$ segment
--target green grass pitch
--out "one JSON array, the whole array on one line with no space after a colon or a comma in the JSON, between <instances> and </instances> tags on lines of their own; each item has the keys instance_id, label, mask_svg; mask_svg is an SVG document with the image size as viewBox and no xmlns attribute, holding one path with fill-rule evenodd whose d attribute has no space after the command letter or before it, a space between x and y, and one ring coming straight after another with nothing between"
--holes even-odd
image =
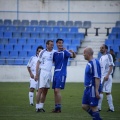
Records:
<instances>
[{"instance_id":1,"label":"green grass pitch","mask_svg":"<svg viewBox=\"0 0 120 120\"><path fill-rule=\"evenodd\" d=\"M92 120L92 119L86 112L82 110L81 106L82 96L84 88L83 83L67 83L66 86L65 90L62 91L62 113L51 113L51 111L54 107L54 101L53 90L51 89L49 90L44 107L46 111L45 113L36 113L35 110L35 106L30 106L29 103L28 97L29 87L29 83L23 83L7 82L9 83L0 82L0 120ZM108 108L107 100L105 94L102 107L102 111L100 113L103 120L120 120L120 83L114 83L112 92L114 103L115 108L115 112L111 113L112 112L106 112Z\"/></svg>"}]
</instances>

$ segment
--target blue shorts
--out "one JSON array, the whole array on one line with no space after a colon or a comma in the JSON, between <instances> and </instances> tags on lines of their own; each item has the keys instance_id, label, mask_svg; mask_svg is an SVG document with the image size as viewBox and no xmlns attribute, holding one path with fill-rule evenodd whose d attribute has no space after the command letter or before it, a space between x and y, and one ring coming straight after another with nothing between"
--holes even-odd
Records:
<instances>
[{"instance_id":1,"label":"blue shorts","mask_svg":"<svg viewBox=\"0 0 120 120\"><path fill-rule=\"evenodd\" d=\"M66 80L66 76L54 76L53 79L52 89L58 88L63 89L64 89Z\"/></svg>"},{"instance_id":2,"label":"blue shorts","mask_svg":"<svg viewBox=\"0 0 120 120\"><path fill-rule=\"evenodd\" d=\"M98 101L100 100L96 98L95 91L94 87L90 86L92 87L87 87L85 88L82 100L82 104L84 104L92 106L98 106Z\"/></svg>"}]
</instances>

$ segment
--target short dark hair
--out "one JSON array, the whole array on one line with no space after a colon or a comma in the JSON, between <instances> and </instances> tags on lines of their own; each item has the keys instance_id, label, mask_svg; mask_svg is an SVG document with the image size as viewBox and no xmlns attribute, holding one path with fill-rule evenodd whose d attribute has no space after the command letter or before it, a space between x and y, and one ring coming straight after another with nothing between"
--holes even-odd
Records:
<instances>
[{"instance_id":1,"label":"short dark hair","mask_svg":"<svg viewBox=\"0 0 120 120\"><path fill-rule=\"evenodd\" d=\"M50 42L53 42L53 40L47 40L46 43L47 46Z\"/></svg>"},{"instance_id":2,"label":"short dark hair","mask_svg":"<svg viewBox=\"0 0 120 120\"><path fill-rule=\"evenodd\" d=\"M38 49L42 49L43 50L44 49L43 46L39 45L41 46L38 46L36 50L36 55L38 50Z\"/></svg>"},{"instance_id":3,"label":"short dark hair","mask_svg":"<svg viewBox=\"0 0 120 120\"><path fill-rule=\"evenodd\" d=\"M106 50L107 49L108 51L108 46L104 44L103 44Z\"/></svg>"},{"instance_id":4,"label":"short dark hair","mask_svg":"<svg viewBox=\"0 0 120 120\"><path fill-rule=\"evenodd\" d=\"M64 40L62 39L58 39L57 38L56 43L60 41L62 41L64 44Z\"/></svg>"},{"instance_id":5,"label":"short dark hair","mask_svg":"<svg viewBox=\"0 0 120 120\"><path fill-rule=\"evenodd\" d=\"M113 52L115 50L111 49L109 50Z\"/></svg>"}]
</instances>

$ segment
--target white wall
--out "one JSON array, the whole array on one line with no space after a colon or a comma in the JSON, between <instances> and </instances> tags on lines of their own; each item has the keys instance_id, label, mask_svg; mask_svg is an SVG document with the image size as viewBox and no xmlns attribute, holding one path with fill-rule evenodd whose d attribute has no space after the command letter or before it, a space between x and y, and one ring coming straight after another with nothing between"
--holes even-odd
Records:
<instances>
[{"instance_id":1,"label":"white wall","mask_svg":"<svg viewBox=\"0 0 120 120\"><path fill-rule=\"evenodd\" d=\"M62 20L66 21L67 20L71 20L75 21L78 20L83 21L88 20L92 21L93 25L92 23L93 32L95 26L101 27L101 32L105 31L105 27L112 27L114 26L116 21L119 20L120 20L120 2L119 0L109 1L103 1L97 0L95 1L89 0L90 1L84 0L43 0L0 0L0 19L18 19L23 20L21 19L26 19L33 20L31 19L42 20Z\"/></svg>"},{"instance_id":2,"label":"white wall","mask_svg":"<svg viewBox=\"0 0 120 120\"><path fill-rule=\"evenodd\" d=\"M4 65L0 65L0 72L1 70L0 77L0 82L29 82L29 76L26 66L14 66ZM78 66L68 66L67 71L67 77L66 81L69 82L83 82L84 80L84 75L85 65L82 65ZM119 68L116 68L114 76L113 82L117 82L120 83L120 76L119 72L120 72ZM54 68L53 70L52 68L52 74L53 72Z\"/></svg>"}]
</instances>

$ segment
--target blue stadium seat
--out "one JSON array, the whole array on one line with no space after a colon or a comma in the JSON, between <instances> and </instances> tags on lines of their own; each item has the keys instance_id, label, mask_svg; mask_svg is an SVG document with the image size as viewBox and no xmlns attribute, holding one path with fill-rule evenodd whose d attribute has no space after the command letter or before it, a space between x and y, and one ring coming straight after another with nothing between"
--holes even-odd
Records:
<instances>
[{"instance_id":1,"label":"blue stadium seat","mask_svg":"<svg viewBox=\"0 0 120 120\"><path fill-rule=\"evenodd\" d=\"M15 59L14 62L15 65L23 65L24 59Z\"/></svg>"},{"instance_id":2,"label":"blue stadium seat","mask_svg":"<svg viewBox=\"0 0 120 120\"><path fill-rule=\"evenodd\" d=\"M105 42L106 45L108 45L112 46L113 44L113 40L111 39L106 39Z\"/></svg>"},{"instance_id":3,"label":"blue stadium seat","mask_svg":"<svg viewBox=\"0 0 120 120\"><path fill-rule=\"evenodd\" d=\"M21 38L21 32L13 32L13 38Z\"/></svg>"},{"instance_id":4,"label":"blue stadium seat","mask_svg":"<svg viewBox=\"0 0 120 120\"><path fill-rule=\"evenodd\" d=\"M48 33L40 33L40 38L43 39L47 39L48 37Z\"/></svg>"},{"instance_id":5,"label":"blue stadium seat","mask_svg":"<svg viewBox=\"0 0 120 120\"><path fill-rule=\"evenodd\" d=\"M18 58L18 51L10 51L9 59L10 58Z\"/></svg>"},{"instance_id":6,"label":"blue stadium seat","mask_svg":"<svg viewBox=\"0 0 120 120\"><path fill-rule=\"evenodd\" d=\"M8 19L5 19L4 21L4 25L8 25L6 26L11 25L12 25L12 20Z\"/></svg>"},{"instance_id":7,"label":"blue stadium seat","mask_svg":"<svg viewBox=\"0 0 120 120\"><path fill-rule=\"evenodd\" d=\"M8 32L4 32L4 38L12 38L12 32L6 31Z\"/></svg>"},{"instance_id":8,"label":"blue stadium seat","mask_svg":"<svg viewBox=\"0 0 120 120\"><path fill-rule=\"evenodd\" d=\"M44 32L44 31L43 27L40 26L36 26L35 28L35 32Z\"/></svg>"},{"instance_id":9,"label":"blue stadium seat","mask_svg":"<svg viewBox=\"0 0 120 120\"><path fill-rule=\"evenodd\" d=\"M23 65L27 65L27 64L29 60L28 58L24 59L23 64Z\"/></svg>"},{"instance_id":10,"label":"blue stadium seat","mask_svg":"<svg viewBox=\"0 0 120 120\"><path fill-rule=\"evenodd\" d=\"M49 33L48 38L49 39L51 39L52 40L57 38L57 33Z\"/></svg>"},{"instance_id":11,"label":"blue stadium seat","mask_svg":"<svg viewBox=\"0 0 120 120\"><path fill-rule=\"evenodd\" d=\"M23 51L27 51L31 50L32 46L31 48L31 45L26 45L28 44L24 45L23 46Z\"/></svg>"},{"instance_id":12,"label":"blue stadium seat","mask_svg":"<svg viewBox=\"0 0 120 120\"><path fill-rule=\"evenodd\" d=\"M58 38L63 39L67 38L66 37L66 33L58 33Z\"/></svg>"},{"instance_id":13,"label":"blue stadium seat","mask_svg":"<svg viewBox=\"0 0 120 120\"><path fill-rule=\"evenodd\" d=\"M3 33L4 32L0 31L0 38L3 38Z\"/></svg>"},{"instance_id":14,"label":"blue stadium seat","mask_svg":"<svg viewBox=\"0 0 120 120\"><path fill-rule=\"evenodd\" d=\"M75 34L73 33L67 33L66 36L68 38L74 39L75 38Z\"/></svg>"},{"instance_id":15,"label":"blue stadium seat","mask_svg":"<svg viewBox=\"0 0 120 120\"><path fill-rule=\"evenodd\" d=\"M31 38L39 38L40 36L41 35L37 32L31 32Z\"/></svg>"},{"instance_id":16,"label":"blue stadium seat","mask_svg":"<svg viewBox=\"0 0 120 120\"><path fill-rule=\"evenodd\" d=\"M39 25L38 24L38 20L31 20L30 25L35 26Z\"/></svg>"},{"instance_id":17,"label":"blue stadium seat","mask_svg":"<svg viewBox=\"0 0 120 120\"><path fill-rule=\"evenodd\" d=\"M34 45L36 41L35 42L35 38L28 38L27 40L27 44L30 45Z\"/></svg>"},{"instance_id":18,"label":"blue stadium seat","mask_svg":"<svg viewBox=\"0 0 120 120\"><path fill-rule=\"evenodd\" d=\"M14 65L14 59L6 59L6 65Z\"/></svg>"},{"instance_id":19,"label":"blue stadium seat","mask_svg":"<svg viewBox=\"0 0 120 120\"><path fill-rule=\"evenodd\" d=\"M25 26L17 26L16 28L16 32L25 32Z\"/></svg>"},{"instance_id":20,"label":"blue stadium seat","mask_svg":"<svg viewBox=\"0 0 120 120\"><path fill-rule=\"evenodd\" d=\"M62 21L57 21L57 26L62 27L60 26L65 26L65 22L61 20Z\"/></svg>"},{"instance_id":21,"label":"blue stadium seat","mask_svg":"<svg viewBox=\"0 0 120 120\"><path fill-rule=\"evenodd\" d=\"M35 27L33 26L26 26L26 27L25 31L28 32L34 32L35 31Z\"/></svg>"},{"instance_id":22,"label":"blue stadium seat","mask_svg":"<svg viewBox=\"0 0 120 120\"><path fill-rule=\"evenodd\" d=\"M55 33L59 33L61 31L60 27L56 26L58 27L53 27L53 31L51 32Z\"/></svg>"},{"instance_id":23,"label":"blue stadium seat","mask_svg":"<svg viewBox=\"0 0 120 120\"><path fill-rule=\"evenodd\" d=\"M120 39L114 39L114 45L119 45L120 47Z\"/></svg>"},{"instance_id":24,"label":"blue stadium seat","mask_svg":"<svg viewBox=\"0 0 120 120\"><path fill-rule=\"evenodd\" d=\"M112 33L108 35L108 39L116 39L117 38L116 34L112 34Z\"/></svg>"},{"instance_id":25,"label":"blue stadium seat","mask_svg":"<svg viewBox=\"0 0 120 120\"><path fill-rule=\"evenodd\" d=\"M14 21L13 19L13 24L14 26L18 26L21 25L21 21L16 19Z\"/></svg>"},{"instance_id":26,"label":"blue stadium seat","mask_svg":"<svg viewBox=\"0 0 120 120\"><path fill-rule=\"evenodd\" d=\"M4 59L0 59L0 65L5 65L6 64L6 60Z\"/></svg>"},{"instance_id":27,"label":"blue stadium seat","mask_svg":"<svg viewBox=\"0 0 120 120\"><path fill-rule=\"evenodd\" d=\"M79 47L81 46L81 40L79 39L72 39L72 45L75 45Z\"/></svg>"},{"instance_id":28,"label":"blue stadium seat","mask_svg":"<svg viewBox=\"0 0 120 120\"><path fill-rule=\"evenodd\" d=\"M86 37L88 33L87 32L88 29L91 28L91 21L84 21L83 24L82 28L86 29L85 30L85 35Z\"/></svg>"},{"instance_id":29,"label":"blue stadium seat","mask_svg":"<svg viewBox=\"0 0 120 120\"><path fill-rule=\"evenodd\" d=\"M66 45L70 46L71 44L71 38L65 38L64 41L64 45Z\"/></svg>"},{"instance_id":30,"label":"blue stadium seat","mask_svg":"<svg viewBox=\"0 0 120 120\"><path fill-rule=\"evenodd\" d=\"M116 21L116 27L120 27L120 21Z\"/></svg>"},{"instance_id":31,"label":"blue stadium seat","mask_svg":"<svg viewBox=\"0 0 120 120\"><path fill-rule=\"evenodd\" d=\"M69 50L72 50L77 53L77 46L75 45L71 45L70 47L69 45Z\"/></svg>"},{"instance_id":32,"label":"blue stadium seat","mask_svg":"<svg viewBox=\"0 0 120 120\"><path fill-rule=\"evenodd\" d=\"M66 26L69 27L73 27L73 21L66 21Z\"/></svg>"},{"instance_id":33,"label":"blue stadium seat","mask_svg":"<svg viewBox=\"0 0 120 120\"><path fill-rule=\"evenodd\" d=\"M0 26L4 24L2 23L4 23L2 19L0 19Z\"/></svg>"},{"instance_id":34,"label":"blue stadium seat","mask_svg":"<svg viewBox=\"0 0 120 120\"><path fill-rule=\"evenodd\" d=\"M4 46L5 45L0 43L0 51L4 51L5 46L4 48Z\"/></svg>"},{"instance_id":35,"label":"blue stadium seat","mask_svg":"<svg viewBox=\"0 0 120 120\"><path fill-rule=\"evenodd\" d=\"M78 28L76 27L71 27L70 30L70 32L78 33Z\"/></svg>"},{"instance_id":36,"label":"blue stadium seat","mask_svg":"<svg viewBox=\"0 0 120 120\"><path fill-rule=\"evenodd\" d=\"M30 50L32 51L28 51L28 53L27 57L29 58L35 55L36 55L36 50ZM37 48L36 47L36 49L37 49Z\"/></svg>"},{"instance_id":37,"label":"blue stadium seat","mask_svg":"<svg viewBox=\"0 0 120 120\"><path fill-rule=\"evenodd\" d=\"M12 32L16 31L16 26L5 26L5 31L9 31Z\"/></svg>"},{"instance_id":38,"label":"blue stadium seat","mask_svg":"<svg viewBox=\"0 0 120 120\"><path fill-rule=\"evenodd\" d=\"M47 26L47 24L48 24L46 20L40 20L39 23L40 26Z\"/></svg>"},{"instance_id":39,"label":"blue stadium seat","mask_svg":"<svg viewBox=\"0 0 120 120\"><path fill-rule=\"evenodd\" d=\"M6 26L0 26L0 32L2 32L6 31Z\"/></svg>"},{"instance_id":40,"label":"blue stadium seat","mask_svg":"<svg viewBox=\"0 0 120 120\"><path fill-rule=\"evenodd\" d=\"M45 40L43 39L38 38L37 40L36 38L36 45L41 45L39 44L44 45L45 44Z\"/></svg>"},{"instance_id":41,"label":"blue stadium seat","mask_svg":"<svg viewBox=\"0 0 120 120\"><path fill-rule=\"evenodd\" d=\"M111 33L116 34L120 33L120 28L118 27L113 27Z\"/></svg>"},{"instance_id":42,"label":"blue stadium seat","mask_svg":"<svg viewBox=\"0 0 120 120\"><path fill-rule=\"evenodd\" d=\"M47 33L51 33L52 31L52 27L50 27L46 26L45 28L44 26L44 32Z\"/></svg>"},{"instance_id":43,"label":"blue stadium seat","mask_svg":"<svg viewBox=\"0 0 120 120\"><path fill-rule=\"evenodd\" d=\"M16 45L14 45L14 50L18 51L22 51L23 46L18 44Z\"/></svg>"},{"instance_id":44,"label":"blue stadium seat","mask_svg":"<svg viewBox=\"0 0 120 120\"><path fill-rule=\"evenodd\" d=\"M9 58L9 51L1 51L1 55L0 53L1 57L2 58Z\"/></svg>"},{"instance_id":45,"label":"blue stadium seat","mask_svg":"<svg viewBox=\"0 0 120 120\"><path fill-rule=\"evenodd\" d=\"M5 49L5 51L9 51L13 50L13 45L9 44L5 45L4 51Z\"/></svg>"},{"instance_id":46,"label":"blue stadium seat","mask_svg":"<svg viewBox=\"0 0 120 120\"><path fill-rule=\"evenodd\" d=\"M31 51L35 51L36 51L36 50L39 45L43 46L43 48L45 48L45 44L42 44L41 42L32 46ZM37 52L33 53L35 54Z\"/></svg>"},{"instance_id":47,"label":"blue stadium seat","mask_svg":"<svg viewBox=\"0 0 120 120\"><path fill-rule=\"evenodd\" d=\"M26 38L19 38L18 40L18 44L21 45L26 45Z\"/></svg>"},{"instance_id":48,"label":"blue stadium seat","mask_svg":"<svg viewBox=\"0 0 120 120\"><path fill-rule=\"evenodd\" d=\"M62 33L66 33L69 32L69 27L61 27L61 31Z\"/></svg>"},{"instance_id":49,"label":"blue stadium seat","mask_svg":"<svg viewBox=\"0 0 120 120\"><path fill-rule=\"evenodd\" d=\"M18 42L17 38L10 38L9 40L9 44L17 44L17 40Z\"/></svg>"},{"instance_id":50,"label":"blue stadium seat","mask_svg":"<svg viewBox=\"0 0 120 120\"><path fill-rule=\"evenodd\" d=\"M30 38L30 33L28 32L22 32L21 34L21 38Z\"/></svg>"},{"instance_id":51,"label":"blue stadium seat","mask_svg":"<svg viewBox=\"0 0 120 120\"><path fill-rule=\"evenodd\" d=\"M0 44L8 44L9 42L8 38L0 38Z\"/></svg>"},{"instance_id":52,"label":"blue stadium seat","mask_svg":"<svg viewBox=\"0 0 120 120\"><path fill-rule=\"evenodd\" d=\"M82 21L75 21L74 24L75 27L82 28Z\"/></svg>"},{"instance_id":53,"label":"blue stadium seat","mask_svg":"<svg viewBox=\"0 0 120 120\"><path fill-rule=\"evenodd\" d=\"M120 39L120 34L119 32L117 38Z\"/></svg>"},{"instance_id":54,"label":"blue stadium seat","mask_svg":"<svg viewBox=\"0 0 120 120\"><path fill-rule=\"evenodd\" d=\"M49 20L48 22L48 26L55 26L56 24L55 20Z\"/></svg>"},{"instance_id":55,"label":"blue stadium seat","mask_svg":"<svg viewBox=\"0 0 120 120\"><path fill-rule=\"evenodd\" d=\"M19 51L19 53L18 57L21 58L27 58L27 51Z\"/></svg>"},{"instance_id":56,"label":"blue stadium seat","mask_svg":"<svg viewBox=\"0 0 120 120\"><path fill-rule=\"evenodd\" d=\"M84 33L76 33L75 36L76 39L84 40Z\"/></svg>"},{"instance_id":57,"label":"blue stadium seat","mask_svg":"<svg viewBox=\"0 0 120 120\"><path fill-rule=\"evenodd\" d=\"M26 26L30 25L29 24L29 20L22 20L21 23L21 25Z\"/></svg>"}]
</instances>

